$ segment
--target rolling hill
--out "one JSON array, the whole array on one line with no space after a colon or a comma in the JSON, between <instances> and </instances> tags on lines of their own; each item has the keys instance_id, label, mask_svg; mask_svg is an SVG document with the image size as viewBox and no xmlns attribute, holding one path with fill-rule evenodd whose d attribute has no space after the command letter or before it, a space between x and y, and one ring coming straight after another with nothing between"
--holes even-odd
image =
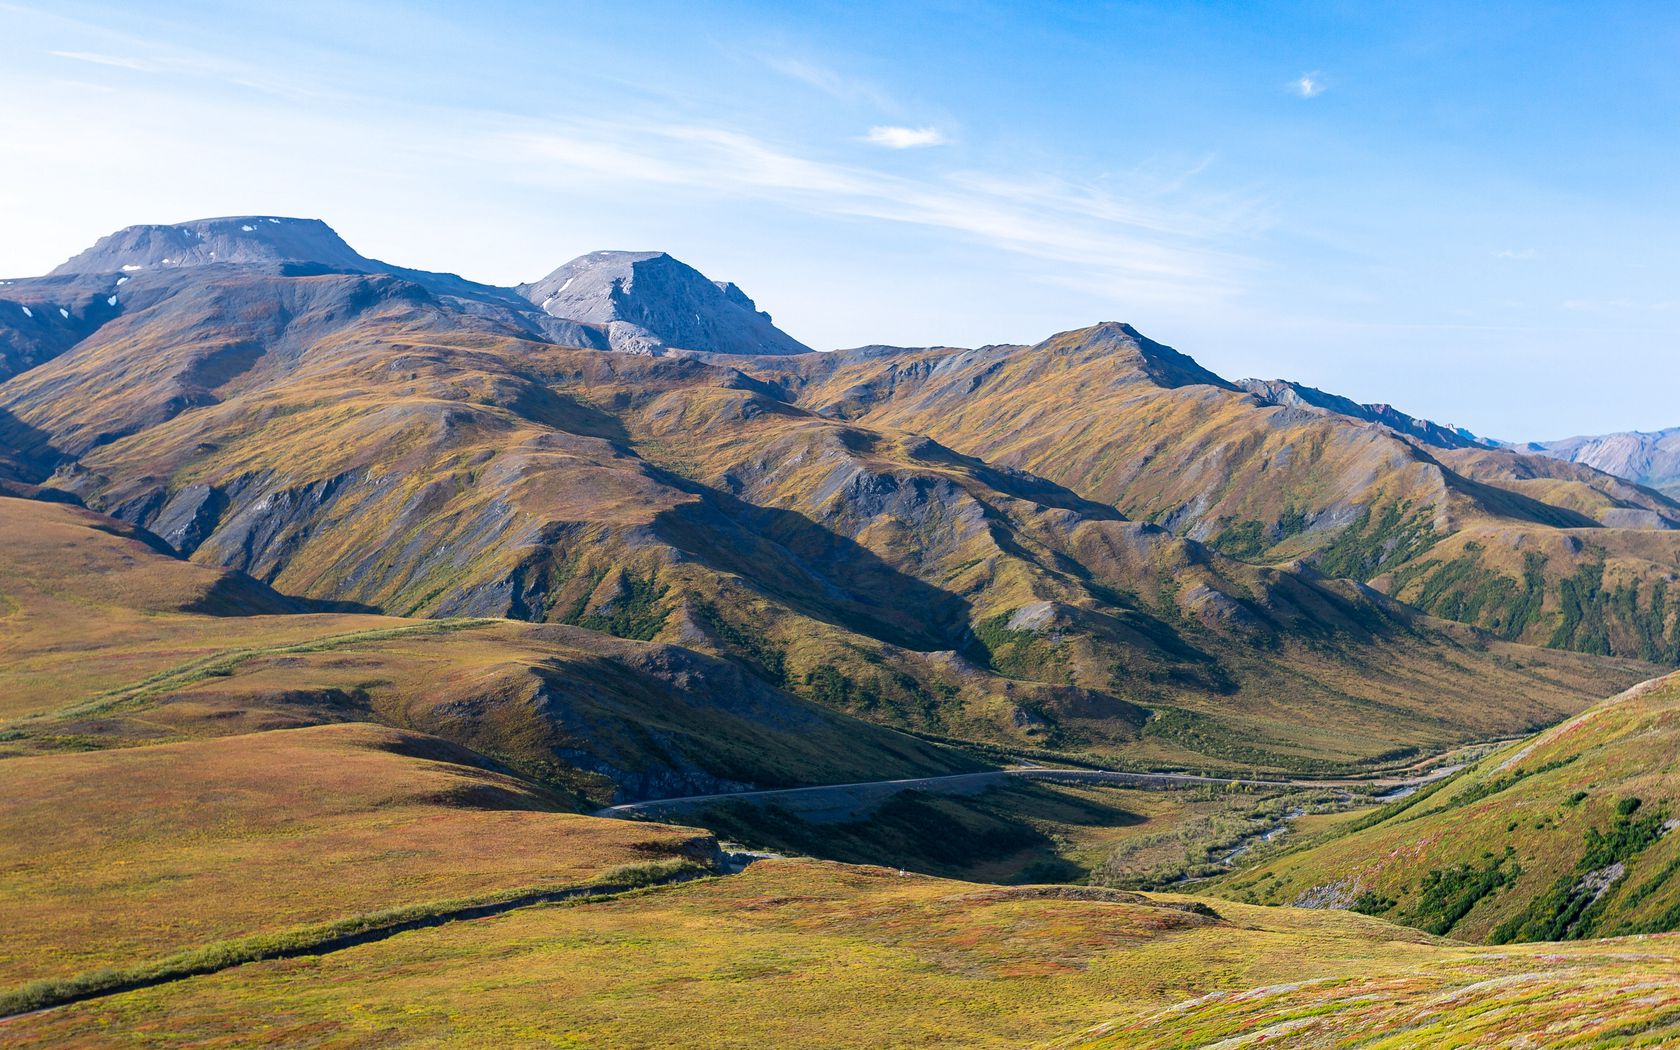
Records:
<instances>
[{"instance_id":1,"label":"rolling hill","mask_svg":"<svg viewBox=\"0 0 1680 1050\"><path fill-rule=\"evenodd\" d=\"M732 663L676 646L622 640L578 628L481 619L417 620L317 610L238 573L180 561L143 532L75 506L0 496L0 758L198 740L272 730L371 721L446 738L542 783L564 809L710 790L962 771L979 767L975 758L840 714L766 685Z\"/></svg>"},{"instance_id":2,"label":"rolling hill","mask_svg":"<svg viewBox=\"0 0 1680 1050\"><path fill-rule=\"evenodd\" d=\"M1080 1046L1333 1045L1380 1030L1388 1045L1653 1045L1676 1038L1680 847L1670 771L1680 675L1588 703L1680 662L1680 504L1602 471L1282 381L1231 383L1125 325L1101 324L1026 346L807 352L739 289L656 252L594 252L515 289L369 260L316 220L249 216L119 230L48 275L0 283L0 894L15 917L0 971L0 1040L14 1046L447 1044ZM1198 894L978 883L1167 871L1198 823L1251 826L1254 805L1347 790L1320 780L1411 767L1471 741L1489 758L1333 828L1220 880L1170 883ZM1143 801L1092 783L1020 783L948 798L906 790L832 820L727 798L746 789L936 777L1022 763L1298 776L1302 785L1203 784ZM705 828L585 815L614 802L725 795L690 812ZM721 833L830 858L731 854ZM1520 941L1650 932L1649 940L1530 946Z\"/></svg>"},{"instance_id":3,"label":"rolling hill","mask_svg":"<svg viewBox=\"0 0 1680 1050\"><path fill-rule=\"evenodd\" d=\"M774 1045L1005 1047L1040 1045L1204 1047L1257 1036L1270 1045L1323 1045L1382 1032L1385 1046L1601 1046L1633 1030L1650 1046L1675 1036L1675 941L1671 936L1630 944L1515 946L1496 951L1444 941L1362 916L1065 887L992 887L812 861L769 860L736 874L605 897L521 907L287 957L261 959L1 1021L13 1046L107 1045L119 1039L174 1039L204 1046L321 1043L398 1046L590 1040L608 1046L747 1047Z\"/></svg>"}]
</instances>

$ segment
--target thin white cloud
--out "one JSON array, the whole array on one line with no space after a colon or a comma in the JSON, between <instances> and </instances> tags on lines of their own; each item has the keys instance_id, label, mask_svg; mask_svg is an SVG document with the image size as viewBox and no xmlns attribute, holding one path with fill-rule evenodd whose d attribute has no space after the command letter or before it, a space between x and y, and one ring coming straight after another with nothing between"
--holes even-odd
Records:
<instances>
[{"instance_id":1,"label":"thin white cloud","mask_svg":"<svg viewBox=\"0 0 1680 1050\"><path fill-rule=\"evenodd\" d=\"M1635 315L1649 312L1664 313L1670 309L1671 305L1668 301L1640 301L1624 296L1610 299L1568 299L1561 303L1562 309L1573 312L1603 315Z\"/></svg>"},{"instance_id":2,"label":"thin white cloud","mask_svg":"<svg viewBox=\"0 0 1680 1050\"><path fill-rule=\"evenodd\" d=\"M1324 92L1325 86L1321 73L1311 72L1302 75L1290 84L1291 92L1304 99L1310 99L1316 97Z\"/></svg>"},{"instance_id":3,"label":"thin white cloud","mask_svg":"<svg viewBox=\"0 0 1680 1050\"><path fill-rule=\"evenodd\" d=\"M813 88L839 101L851 103L865 103L887 113L894 113L900 108L897 103L886 91L870 81L838 72L832 69L804 59L782 55L762 57L764 64L773 71Z\"/></svg>"},{"instance_id":4,"label":"thin white cloud","mask_svg":"<svg viewBox=\"0 0 1680 1050\"><path fill-rule=\"evenodd\" d=\"M1256 267L1232 249L1264 223L1252 202L1208 192L1194 168L1163 173L1129 170L1078 183L1025 170L962 171L949 167L909 174L860 159L857 149L843 162L820 146L750 135L715 118L675 120L676 105L641 113L617 111L609 118L566 116L538 118L475 108L394 107L377 127L354 119L355 107L339 106L363 85L348 82L329 89L273 63L249 67L208 54L117 33L89 31L89 54L136 56L156 73L142 92L124 87L126 101L141 116L125 130L136 144L167 137L182 105L200 113L203 127L231 111L246 117L224 149L275 179L259 191L285 195L293 210L323 209L309 199L339 199L326 189L291 189L268 152L281 127L309 128L310 154L330 156L338 170L353 170L370 184L416 171L432 171L430 188L469 157L497 156L495 181L623 206L661 186L660 197L710 204L725 200L765 212L778 208L822 219L878 223L921 229L1032 261L1022 272L1030 280L1058 281L1141 302L1211 302L1238 292ZM39 133L47 115L24 112L34 130L8 135L8 116L0 113L0 140L41 143L42 156L74 171L73 157L109 149L108 136L66 141ZM241 207L195 183L187 193L173 174L152 193L181 215ZM866 101L867 90L814 66L782 63L781 73ZM262 94L203 90L209 80L256 83ZM903 133L945 137L938 127L923 128L904 122ZM482 165L458 173L464 185L485 179ZM89 106L66 94L61 107L86 111ZM886 127L903 121L899 112L882 111ZM115 227L133 218L98 219ZM237 197L260 192L248 186Z\"/></svg>"},{"instance_id":5,"label":"thin white cloud","mask_svg":"<svg viewBox=\"0 0 1680 1050\"><path fill-rule=\"evenodd\" d=\"M870 130L863 140L871 144L898 150L936 146L947 144L949 140L939 129L931 126L916 127L892 126L874 126Z\"/></svg>"},{"instance_id":6,"label":"thin white cloud","mask_svg":"<svg viewBox=\"0 0 1680 1050\"><path fill-rule=\"evenodd\" d=\"M50 52L53 56L76 61L111 67L122 68L136 71L149 72L153 67L147 63L134 59L95 52L54 50Z\"/></svg>"},{"instance_id":7,"label":"thin white cloud","mask_svg":"<svg viewBox=\"0 0 1680 1050\"><path fill-rule=\"evenodd\" d=\"M1179 189L1157 194L1157 186L1144 184L1131 187L1079 185L1048 177L1007 177L962 173L915 177L800 156L784 148L737 131L707 126L572 120L499 132L481 148L505 159L509 175L531 185L568 190L604 184L618 187L631 180L683 188L696 194L772 201L810 214L869 219L948 231L1014 254L1079 268L1083 284L1162 296L1213 298L1233 292L1236 274L1252 264L1224 248L1234 237L1258 231L1260 208Z\"/></svg>"},{"instance_id":8,"label":"thin white cloud","mask_svg":"<svg viewBox=\"0 0 1680 1050\"><path fill-rule=\"evenodd\" d=\"M1534 248L1518 249L1505 248L1494 253L1496 258L1507 260L1525 261L1534 260L1539 256Z\"/></svg>"},{"instance_id":9,"label":"thin white cloud","mask_svg":"<svg viewBox=\"0 0 1680 1050\"><path fill-rule=\"evenodd\" d=\"M53 57L113 69L121 69L190 81L215 81L296 101L328 97L329 91L316 79L254 57L243 57L236 51L222 53L178 44L172 38L170 22L157 21L155 35L141 35L116 29L51 9L34 10L0 2L0 10L27 11L58 32L73 34L95 46L84 49L45 50Z\"/></svg>"}]
</instances>

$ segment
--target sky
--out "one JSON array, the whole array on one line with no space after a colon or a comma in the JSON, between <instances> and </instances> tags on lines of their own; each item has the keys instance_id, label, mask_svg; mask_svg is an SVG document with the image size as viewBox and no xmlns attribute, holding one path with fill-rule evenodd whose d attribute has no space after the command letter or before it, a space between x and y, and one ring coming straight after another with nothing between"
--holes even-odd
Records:
<instances>
[{"instance_id":1,"label":"sky","mask_svg":"<svg viewBox=\"0 0 1680 1050\"><path fill-rule=\"evenodd\" d=\"M364 255L498 284L529 281L595 249L665 250L715 278L736 281L791 334L812 346L1022 344L1102 320L1124 320L1228 377L1287 378L1507 440L1680 426L1680 8L1662 4L1066 3L424 3L0 2L0 276L39 275L118 227L238 213L323 218Z\"/></svg>"}]
</instances>

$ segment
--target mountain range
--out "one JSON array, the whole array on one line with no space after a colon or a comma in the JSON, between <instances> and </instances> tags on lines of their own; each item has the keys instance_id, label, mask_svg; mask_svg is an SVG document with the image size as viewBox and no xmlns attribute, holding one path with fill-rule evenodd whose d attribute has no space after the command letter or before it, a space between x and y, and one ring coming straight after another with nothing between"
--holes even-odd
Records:
<instances>
[{"instance_id":1,"label":"mountain range","mask_svg":"<svg viewBox=\"0 0 1680 1050\"><path fill-rule=\"evenodd\" d=\"M397 617L490 617L558 624L719 657L777 694L923 737L1149 763L1323 769L1547 724L1599 689L1680 659L1680 604L1668 595L1680 554L1680 504L1592 467L1479 443L1456 431L1288 384L1232 384L1124 324L1100 324L1025 346L804 352L743 294L658 253L590 253L517 290L386 265L360 255L318 221L257 216L120 230L48 275L0 285L0 354L14 372L0 386L1 459L16 494L72 500L155 538L160 550L245 577L310 607ZM646 794L653 783L768 782L636 745L605 759L586 748L536 747L527 733L492 749L526 764L617 770L608 797ZM1338 713L1317 726L1297 717L1302 702ZM1593 665L1531 645L1619 659ZM1447 680L1442 661L1480 669Z\"/></svg>"},{"instance_id":2,"label":"mountain range","mask_svg":"<svg viewBox=\"0 0 1680 1050\"><path fill-rule=\"evenodd\" d=\"M0 862L19 916L0 1012L19 1045L99 1044L116 1031L225 1042L529 1041L562 1001L570 1024L609 1045L714 1044L720 1016L736 1045L1204 1045L1233 1037L1401 1030L1537 1034L1613 1015L1647 1035L1674 1029L1667 943L1486 948L1463 941L1515 942L1680 928L1670 757L1680 660L1680 506L1671 487L1673 433L1516 446L1283 380L1228 380L1122 322L1096 323L1026 344L815 351L782 332L745 292L658 252L592 252L513 288L363 257L318 220L248 215L119 230L45 276L0 280ZM726 839L813 856L754 859Z\"/></svg>"}]
</instances>

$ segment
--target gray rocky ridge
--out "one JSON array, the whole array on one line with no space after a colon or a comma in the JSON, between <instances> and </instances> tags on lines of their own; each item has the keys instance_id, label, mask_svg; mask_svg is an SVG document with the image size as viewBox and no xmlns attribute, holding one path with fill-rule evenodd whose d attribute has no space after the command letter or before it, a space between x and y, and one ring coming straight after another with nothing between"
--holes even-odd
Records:
<instances>
[{"instance_id":1,"label":"gray rocky ridge","mask_svg":"<svg viewBox=\"0 0 1680 1050\"><path fill-rule=\"evenodd\" d=\"M709 352L780 355L812 352L810 348L775 328L770 315L758 310L755 303L733 283L712 281L691 267L662 252L599 251L576 258L536 282L515 289L549 315L577 322L606 325L613 350L646 353L672 348Z\"/></svg>"}]
</instances>

